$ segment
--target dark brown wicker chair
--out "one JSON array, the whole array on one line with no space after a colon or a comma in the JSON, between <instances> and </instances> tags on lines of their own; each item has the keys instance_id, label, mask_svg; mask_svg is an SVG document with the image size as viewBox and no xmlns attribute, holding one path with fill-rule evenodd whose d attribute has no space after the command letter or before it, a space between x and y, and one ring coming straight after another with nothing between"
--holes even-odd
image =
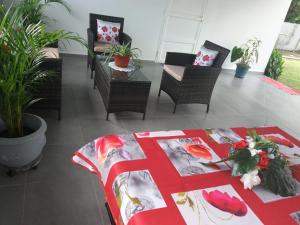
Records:
<instances>
[{"instance_id":1,"label":"dark brown wicker chair","mask_svg":"<svg viewBox=\"0 0 300 225\"><path fill-rule=\"evenodd\" d=\"M130 36L123 32L124 26L124 19L125 18L102 15L90 13L89 22L89 28L87 29L88 43L89 48L95 55L99 55L104 53L104 51L105 47L101 48L104 50L99 49L99 44L101 47L101 43L97 42L97 19L104 20L102 21L107 21L116 23L120 23L119 39L119 43L122 44L127 44L132 42L132 40ZM87 67L90 67L91 71L91 78L93 78L93 72L95 69L95 57L88 52ZM98 48L94 47L98 46Z\"/></svg>"},{"instance_id":2,"label":"dark brown wicker chair","mask_svg":"<svg viewBox=\"0 0 300 225\"><path fill-rule=\"evenodd\" d=\"M42 70L52 71L51 76L41 83L38 88L34 91L34 97L37 98L41 98L41 100L32 105L30 108L37 109L57 110L58 112L58 118L60 121L61 117L61 102L62 92L61 94L62 88L62 58L57 58L53 57L55 58L46 58L44 62L43 61L41 65L40 66ZM58 44L54 42L54 44L49 46L47 47L54 48L58 48Z\"/></svg>"},{"instance_id":3,"label":"dark brown wicker chair","mask_svg":"<svg viewBox=\"0 0 300 225\"><path fill-rule=\"evenodd\" d=\"M195 54L178 53L174 52L168 52L166 56L165 65L182 66L183 75L180 80L177 79L170 75L167 71L163 71L161 83L158 96L160 96L162 90L168 94L175 103L174 112L175 113L177 105L182 104L207 104L207 114L209 111L210 101L215 84L222 69L222 65L230 52L230 50L213 43L207 40L204 45L204 46L209 49L218 51L219 53L212 66L208 67L196 66L192 65L196 57Z\"/></svg>"}]
</instances>

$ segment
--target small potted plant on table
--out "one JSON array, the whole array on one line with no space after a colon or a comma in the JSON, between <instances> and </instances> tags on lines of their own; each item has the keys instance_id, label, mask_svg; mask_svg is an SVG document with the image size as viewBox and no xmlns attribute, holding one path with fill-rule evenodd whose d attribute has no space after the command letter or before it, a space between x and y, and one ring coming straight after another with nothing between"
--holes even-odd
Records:
<instances>
[{"instance_id":1,"label":"small potted plant on table","mask_svg":"<svg viewBox=\"0 0 300 225\"><path fill-rule=\"evenodd\" d=\"M261 41L255 38L247 41L245 44L240 47L235 46L232 51L231 58L231 62L236 62L237 68L236 67L235 77L240 78L244 78L250 68L250 65L254 62L258 63L258 49L261 43Z\"/></svg>"},{"instance_id":2,"label":"small potted plant on table","mask_svg":"<svg viewBox=\"0 0 300 225\"><path fill-rule=\"evenodd\" d=\"M108 54L108 56L106 60L106 62L111 61L112 57L114 60L115 64L117 67L126 68L128 67L130 59L132 59L135 64L140 54L140 50L137 48L131 48L130 45L132 43L129 43L125 45L113 45L108 48L105 53L106 54Z\"/></svg>"}]
</instances>

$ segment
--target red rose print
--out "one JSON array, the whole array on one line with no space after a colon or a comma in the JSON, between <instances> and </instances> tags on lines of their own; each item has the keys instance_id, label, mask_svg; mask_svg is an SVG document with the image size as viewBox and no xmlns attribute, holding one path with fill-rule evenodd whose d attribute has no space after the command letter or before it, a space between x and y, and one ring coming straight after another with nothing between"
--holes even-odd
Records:
<instances>
[{"instance_id":1,"label":"red rose print","mask_svg":"<svg viewBox=\"0 0 300 225\"><path fill-rule=\"evenodd\" d=\"M201 56L201 51L199 51L197 55L198 57Z\"/></svg>"},{"instance_id":2,"label":"red rose print","mask_svg":"<svg viewBox=\"0 0 300 225\"><path fill-rule=\"evenodd\" d=\"M118 32L118 28L116 27L112 27L112 31L115 33Z\"/></svg>"},{"instance_id":3,"label":"red rose print","mask_svg":"<svg viewBox=\"0 0 300 225\"><path fill-rule=\"evenodd\" d=\"M203 58L203 61L209 61L210 57L207 55L206 54Z\"/></svg>"},{"instance_id":4,"label":"red rose print","mask_svg":"<svg viewBox=\"0 0 300 225\"><path fill-rule=\"evenodd\" d=\"M105 26L103 26L102 29L103 32L107 32L108 30L109 29Z\"/></svg>"},{"instance_id":5,"label":"red rose print","mask_svg":"<svg viewBox=\"0 0 300 225\"><path fill-rule=\"evenodd\" d=\"M98 40L102 40L103 36L102 35L98 33L97 36Z\"/></svg>"},{"instance_id":6,"label":"red rose print","mask_svg":"<svg viewBox=\"0 0 300 225\"><path fill-rule=\"evenodd\" d=\"M260 155L260 159L258 165L261 169L266 169L268 166L269 162L268 153L264 151L262 151L258 154Z\"/></svg>"},{"instance_id":7,"label":"red rose print","mask_svg":"<svg viewBox=\"0 0 300 225\"><path fill-rule=\"evenodd\" d=\"M265 135L264 137L271 140L272 141L277 144L283 145L288 147L293 148L294 146L294 144L290 141L284 138L277 137L272 135Z\"/></svg>"},{"instance_id":8,"label":"red rose print","mask_svg":"<svg viewBox=\"0 0 300 225\"><path fill-rule=\"evenodd\" d=\"M112 149L116 149L121 148L124 144L124 140L120 137L116 135L107 135L96 140L95 146L97 154L97 157L100 163L103 164L106 159L108 154Z\"/></svg>"},{"instance_id":9,"label":"red rose print","mask_svg":"<svg viewBox=\"0 0 300 225\"><path fill-rule=\"evenodd\" d=\"M209 150L204 146L200 144L196 144L198 145L187 145L186 148L187 152L191 154L193 156L206 159L208 160L212 160L212 156Z\"/></svg>"},{"instance_id":10,"label":"red rose print","mask_svg":"<svg viewBox=\"0 0 300 225\"><path fill-rule=\"evenodd\" d=\"M221 210L232 214L238 216L245 216L247 213L247 207L245 203L234 196L232 197L226 192L223 193L217 190L209 192L206 191L206 190L202 190L202 195L207 202L213 206Z\"/></svg>"},{"instance_id":11,"label":"red rose print","mask_svg":"<svg viewBox=\"0 0 300 225\"><path fill-rule=\"evenodd\" d=\"M248 147L248 142L244 141L246 140L242 140L238 142L233 144L234 149L239 150L244 149Z\"/></svg>"},{"instance_id":12,"label":"red rose print","mask_svg":"<svg viewBox=\"0 0 300 225\"><path fill-rule=\"evenodd\" d=\"M111 36L107 35L105 38L107 42L111 42L112 39Z\"/></svg>"}]
</instances>

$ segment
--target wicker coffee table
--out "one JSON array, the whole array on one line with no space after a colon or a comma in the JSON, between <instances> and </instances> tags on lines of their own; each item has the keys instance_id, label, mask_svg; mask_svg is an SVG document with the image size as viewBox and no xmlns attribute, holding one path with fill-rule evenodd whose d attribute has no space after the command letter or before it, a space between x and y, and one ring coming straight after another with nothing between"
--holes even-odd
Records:
<instances>
[{"instance_id":1,"label":"wicker coffee table","mask_svg":"<svg viewBox=\"0 0 300 225\"><path fill-rule=\"evenodd\" d=\"M140 69L130 72L123 72L115 70L109 67L101 58L97 58L95 68L94 87L98 89L102 97L107 112L106 121L109 117L109 113L114 113L124 111L130 111L143 113L143 121L145 118L146 108L150 90L151 85L151 81L142 73Z\"/></svg>"}]
</instances>

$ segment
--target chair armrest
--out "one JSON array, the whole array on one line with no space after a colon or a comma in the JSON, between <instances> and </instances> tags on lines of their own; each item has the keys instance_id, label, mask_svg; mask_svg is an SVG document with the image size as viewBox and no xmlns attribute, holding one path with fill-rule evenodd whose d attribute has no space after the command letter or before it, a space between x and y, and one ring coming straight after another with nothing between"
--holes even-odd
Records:
<instances>
[{"instance_id":1,"label":"chair armrest","mask_svg":"<svg viewBox=\"0 0 300 225\"><path fill-rule=\"evenodd\" d=\"M89 49L93 52L94 48L95 36L91 29L89 27L87 30L88 41L88 45Z\"/></svg>"},{"instance_id":2,"label":"chair armrest","mask_svg":"<svg viewBox=\"0 0 300 225\"><path fill-rule=\"evenodd\" d=\"M129 35L123 32L121 35L120 39L120 43L125 45L129 43L130 43L129 46L130 47L131 47L132 39Z\"/></svg>"},{"instance_id":3,"label":"chair armrest","mask_svg":"<svg viewBox=\"0 0 300 225\"><path fill-rule=\"evenodd\" d=\"M194 54L183 53L173 52L167 52L165 62L165 64L171 65L182 66L188 65L192 65L196 57L196 55Z\"/></svg>"},{"instance_id":4,"label":"chair armrest","mask_svg":"<svg viewBox=\"0 0 300 225\"><path fill-rule=\"evenodd\" d=\"M48 45L47 46L47 47L52 48L58 48L58 41L52 43Z\"/></svg>"},{"instance_id":5,"label":"chair armrest","mask_svg":"<svg viewBox=\"0 0 300 225\"><path fill-rule=\"evenodd\" d=\"M218 77L222 70L222 68L216 67L197 66L193 65L186 65L183 77L183 81L186 80L203 80L204 77L212 78L214 77Z\"/></svg>"},{"instance_id":6,"label":"chair armrest","mask_svg":"<svg viewBox=\"0 0 300 225\"><path fill-rule=\"evenodd\" d=\"M40 63L40 68L43 70L52 71L60 73L62 72L62 58L44 58L41 64Z\"/></svg>"}]
</instances>

